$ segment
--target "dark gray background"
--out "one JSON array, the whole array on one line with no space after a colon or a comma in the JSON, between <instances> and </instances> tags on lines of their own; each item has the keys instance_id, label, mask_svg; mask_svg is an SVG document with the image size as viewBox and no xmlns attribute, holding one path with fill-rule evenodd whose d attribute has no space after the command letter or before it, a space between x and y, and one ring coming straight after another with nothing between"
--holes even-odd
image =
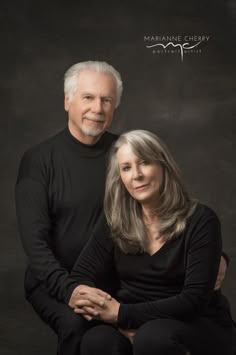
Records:
<instances>
[{"instance_id":1,"label":"dark gray background","mask_svg":"<svg viewBox=\"0 0 236 355\"><path fill-rule=\"evenodd\" d=\"M68 67L77 62L90 59L108 61L121 72L124 83L124 94L111 130L118 133L128 129L143 128L156 132L166 141L180 165L187 185L192 194L216 210L221 219L224 243L224 249L230 257L230 265L224 285L224 291L230 300L234 317L236 319L236 288L234 280L236 273L236 248L235 187L236 175L235 152L236 125L235 121L236 105L235 98L236 80L235 71L236 53L235 49L236 31L236 4L234 0L194 1L147 0L142 3L120 1L80 2L9 1L1 4L1 94L2 104L0 124L0 157L1 161L0 188L1 197L0 218L1 247L0 270L1 285L0 290L0 352L4 355L35 355L55 353L55 336L36 316L24 299L23 292L23 278L25 259L17 233L13 190L20 158L27 148L57 132L65 126L67 117L63 107L63 74ZM186 34L211 35L209 42L201 45L202 54L186 54L182 63L179 54L154 55L146 47L143 39L145 35L181 35Z\"/></svg>"}]
</instances>

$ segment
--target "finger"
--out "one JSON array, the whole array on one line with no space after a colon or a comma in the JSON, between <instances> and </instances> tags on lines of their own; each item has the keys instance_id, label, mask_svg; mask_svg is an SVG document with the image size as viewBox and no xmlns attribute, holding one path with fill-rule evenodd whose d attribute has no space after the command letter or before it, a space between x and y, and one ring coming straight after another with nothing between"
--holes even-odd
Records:
<instances>
[{"instance_id":1,"label":"finger","mask_svg":"<svg viewBox=\"0 0 236 355\"><path fill-rule=\"evenodd\" d=\"M130 340L130 341L133 346L134 341L134 338L132 337L128 339Z\"/></svg>"},{"instance_id":2,"label":"finger","mask_svg":"<svg viewBox=\"0 0 236 355\"><path fill-rule=\"evenodd\" d=\"M99 305L97 306L103 307L105 304L105 300L107 300L103 297L97 295L95 296L96 295L91 295L89 294L88 296L87 294L85 299L90 302L94 304L95 305Z\"/></svg>"},{"instance_id":3,"label":"finger","mask_svg":"<svg viewBox=\"0 0 236 355\"><path fill-rule=\"evenodd\" d=\"M75 305L80 308L87 306L93 307L95 306L93 302L92 302L87 299L81 299L77 301L76 300Z\"/></svg>"},{"instance_id":4,"label":"finger","mask_svg":"<svg viewBox=\"0 0 236 355\"><path fill-rule=\"evenodd\" d=\"M107 299L111 299L112 298L111 295L99 289L97 289L97 291L98 295L99 295L106 298Z\"/></svg>"},{"instance_id":5,"label":"finger","mask_svg":"<svg viewBox=\"0 0 236 355\"><path fill-rule=\"evenodd\" d=\"M80 294L83 295L90 295L95 297L99 297L97 296L103 297L107 299L111 299L112 298L109 294L105 292L100 289L90 287L86 287L88 288L81 290Z\"/></svg>"},{"instance_id":6,"label":"finger","mask_svg":"<svg viewBox=\"0 0 236 355\"><path fill-rule=\"evenodd\" d=\"M79 293L82 295L86 294L97 293L97 290L99 290L94 287L87 286L83 285L82 284L79 290Z\"/></svg>"},{"instance_id":7,"label":"finger","mask_svg":"<svg viewBox=\"0 0 236 355\"><path fill-rule=\"evenodd\" d=\"M118 328L119 332L125 336L126 336L126 332L123 330L119 328L119 330Z\"/></svg>"},{"instance_id":8,"label":"finger","mask_svg":"<svg viewBox=\"0 0 236 355\"><path fill-rule=\"evenodd\" d=\"M99 311L96 309L89 307L84 307L84 311L89 315L94 317L98 317L99 315Z\"/></svg>"},{"instance_id":9,"label":"finger","mask_svg":"<svg viewBox=\"0 0 236 355\"><path fill-rule=\"evenodd\" d=\"M87 314L89 316L95 317L99 315L99 312L93 308L89 307L83 307L83 309L79 308L76 308L74 311L75 313L83 315Z\"/></svg>"},{"instance_id":10,"label":"finger","mask_svg":"<svg viewBox=\"0 0 236 355\"><path fill-rule=\"evenodd\" d=\"M78 313L82 315L87 314L85 310L82 308L76 308L74 309L75 313Z\"/></svg>"},{"instance_id":11,"label":"finger","mask_svg":"<svg viewBox=\"0 0 236 355\"><path fill-rule=\"evenodd\" d=\"M107 299L110 300L112 299L111 295L99 289L94 288L90 287L86 287L88 288L82 288L84 289L80 290L80 295L85 297L83 298L86 299L94 297L93 298L93 302L94 302L98 303L97 302L98 297L100 301Z\"/></svg>"}]
</instances>

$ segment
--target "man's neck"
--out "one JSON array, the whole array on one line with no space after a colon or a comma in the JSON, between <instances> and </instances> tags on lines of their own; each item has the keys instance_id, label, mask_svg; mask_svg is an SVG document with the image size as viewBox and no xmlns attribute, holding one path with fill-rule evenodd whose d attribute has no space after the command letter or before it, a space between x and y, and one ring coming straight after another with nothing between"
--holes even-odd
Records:
<instances>
[{"instance_id":1,"label":"man's neck","mask_svg":"<svg viewBox=\"0 0 236 355\"><path fill-rule=\"evenodd\" d=\"M103 134L101 134L97 136L92 136L83 134L77 130L73 129L70 124L68 124L68 128L72 136L78 140L80 142L86 145L95 145L100 139L102 135Z\"/></svg>"}]
</instances>

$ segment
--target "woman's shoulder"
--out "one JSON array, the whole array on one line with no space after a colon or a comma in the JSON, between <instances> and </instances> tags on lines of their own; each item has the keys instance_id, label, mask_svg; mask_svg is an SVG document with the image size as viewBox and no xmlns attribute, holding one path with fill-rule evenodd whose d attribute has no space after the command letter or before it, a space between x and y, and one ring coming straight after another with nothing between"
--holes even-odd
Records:
<instances>
[{"instance_id":1,"label":"woman's shoulder","mask_svg":"<svg viewBox=\"0 0 236 355\"><path fill-rule=\"evenodd\" d=\"M187 224L187 229L189 232L196 231L203 231L203 229L214 229L220 230L220 221L218 216L216 212L210 207L202 203L198 202L195 207L195 208L193 212L189 218Z\"/></svg>"},{"instance_id":2,"label":"woman's shoulder","mask_svg":"<svg viewBox=\"0 0 236 355\"><path fill-rule=\"evenodd\" d=\"M200 250L203 248L215 248L217 245L217 250L222 249L221 225L218 217L215 211L210 207L206 205L201 203L197 203L194 211L188 221L184 235L186 244L189 248L195 251Z\"/></svg>"},{"instance_id":3,"label":"woman's shoulder","mask_svg":"<svg viewBox=\"0 0 236 355\"><path fill-rule=\"evenodd\" d=\"M210 207L200 202L197 202L193 212L190 219L194 220L205 219L212 219L219 220L217 213Z\"/></svg>"}]
</instances>

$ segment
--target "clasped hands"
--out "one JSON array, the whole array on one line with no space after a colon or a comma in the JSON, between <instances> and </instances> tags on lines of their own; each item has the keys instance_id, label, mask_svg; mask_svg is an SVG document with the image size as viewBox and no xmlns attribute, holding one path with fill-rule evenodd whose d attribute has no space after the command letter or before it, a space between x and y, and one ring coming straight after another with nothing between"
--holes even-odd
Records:
<instances>
[{"instance_id":1,"label":"clasped hands","mask_svg":"<svg viewBox=\"0 0 236 355\"><path fill-rule=\"evenodd\" d=\"M117 322L118 314L120 303L117 301L107 293L97 288L81 285L75 288L71 296L69 303L70 307L74 308L75 313L82 315L86 320L90 320L95 319L101 320L105 322L114 324Z\"/></svg>"},{"instance_id":2,"label":"clasped hands","mask_svg":"<svg viewBox=\"0 0 236 355\"><path fill-rule=\"evenodd\" d=\"M94 319L101 320L108 323L112 324L116 324L117 322L120 303L113 298L107 293L99 289L83 285L80 285L75 288L72 294L69 302L69 306L73 308L75 313L79 314L89 321ZM119 331L133 343L134 338L136 331L134 330L127 330L119 328Z\"/></svg>"}]
</instances>

